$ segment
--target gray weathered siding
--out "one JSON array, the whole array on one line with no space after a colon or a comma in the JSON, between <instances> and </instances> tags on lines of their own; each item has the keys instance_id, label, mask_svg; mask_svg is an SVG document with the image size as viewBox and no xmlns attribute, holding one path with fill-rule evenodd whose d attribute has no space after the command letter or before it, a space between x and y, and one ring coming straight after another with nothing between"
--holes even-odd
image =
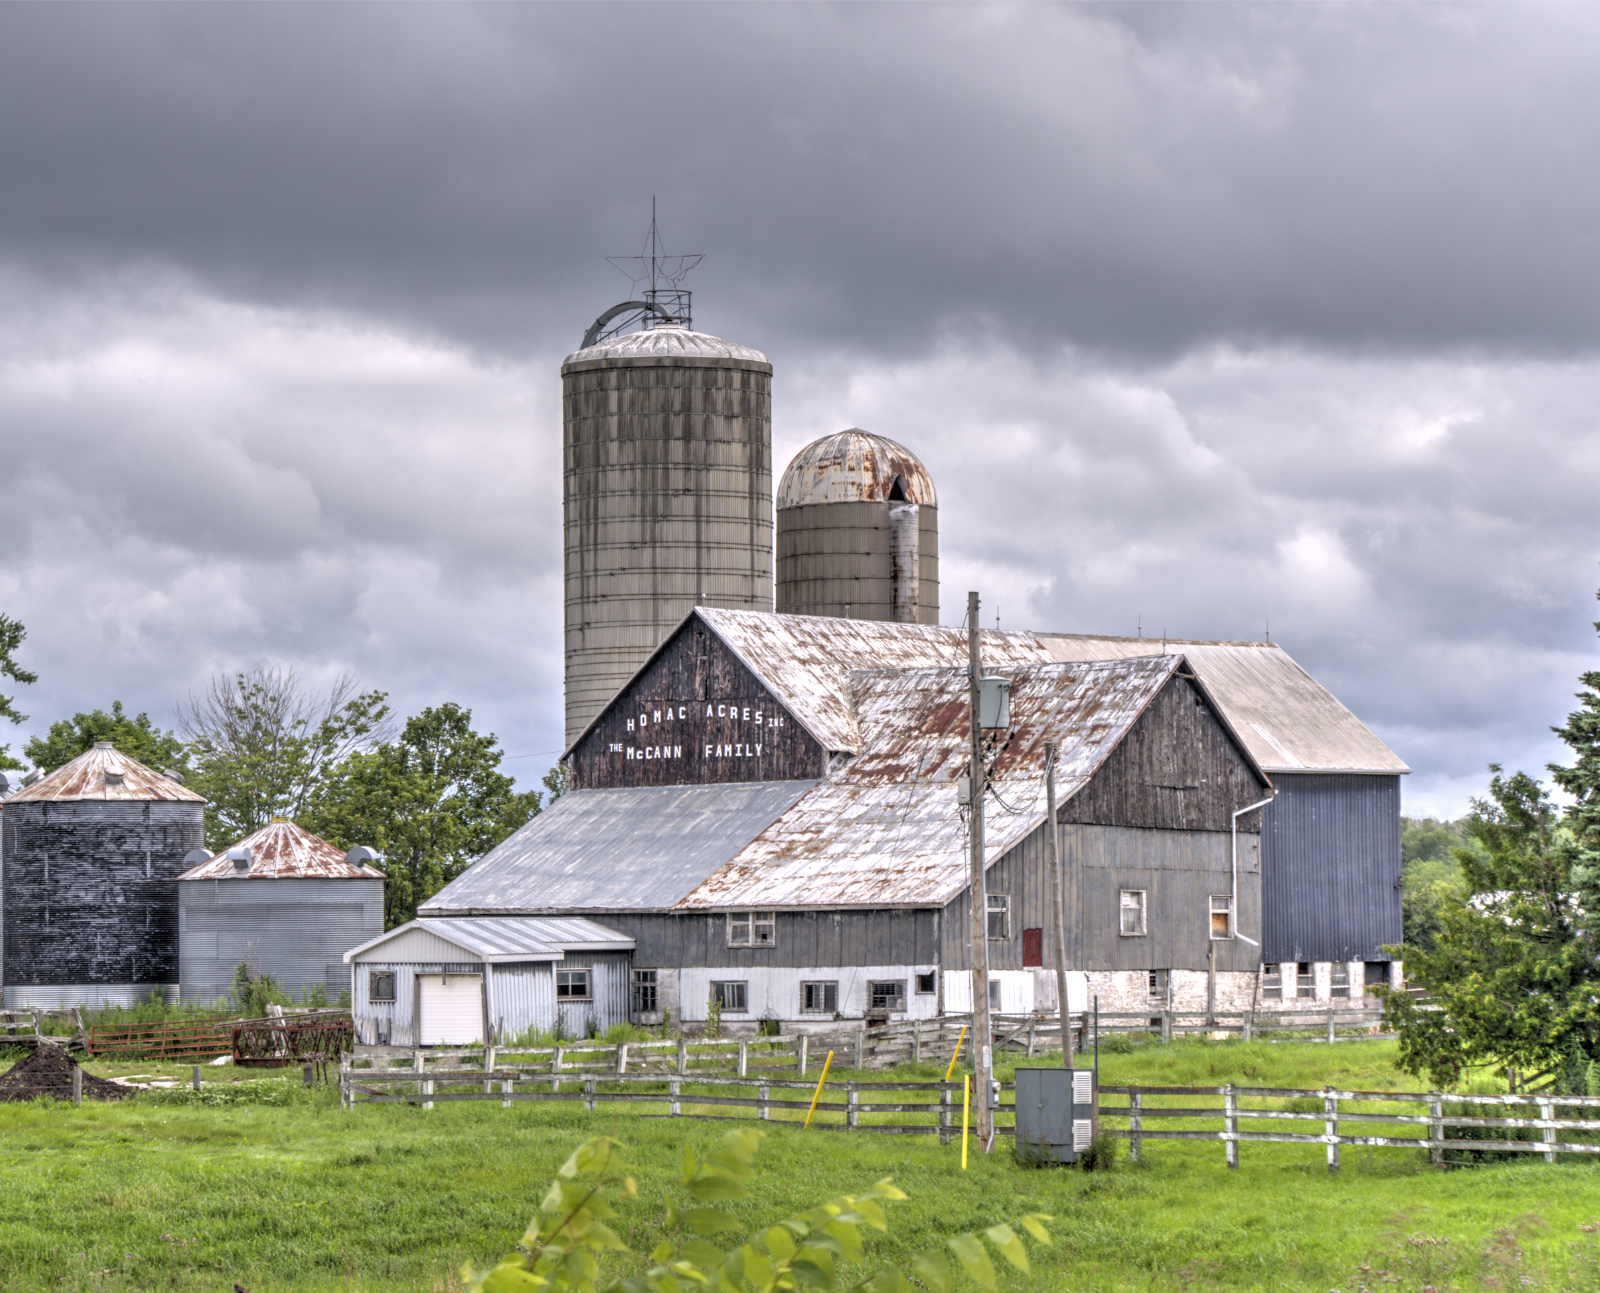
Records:
<instances>
[{"instance_id":1,"label":"gray weathered siding","mask_svg":"<svg viewBox=\"0 0 1600 1293\"><path fill-rule=\"evenodd\" d=\"M1401 942L1400 779L1395 775L1276 773L1277 798L1266 813L1262 849L1265 932L1263 954L1267 961L1373 961L1390 959L1383 948Z\"/></svg>"},{"instance_id":2,"label":"gray weathered siding","mask_svg":"<svg viewBox=\"0 0 1600 1293\"><path fill-rule=\"evenodd\" d=\"M281 989L300 1000L314 987L323 987L334 1002L347 985L348 971L342 960L343 952L383 933L383 880L328 878L228 879L184 881L179 885L180 992L183 1002L211 1002L231 994L237 966L242 962L274 978Z\"/></svg>"},{"instance_id":3,"label":"gray weathered siding","mask_svg":"<svg viewBox=\"0 0 1600 1293\"><path fill-rule=\"evenodd\" d=\"M774 944L771 948L728 948L725 913L681 915L620 912L594 913L595 918L637 940L631 961L639 968L682 967L729 968L851 966L937 962L939 911L929 909L861 911L778 911Z\"/></svg>"}]
</instances>

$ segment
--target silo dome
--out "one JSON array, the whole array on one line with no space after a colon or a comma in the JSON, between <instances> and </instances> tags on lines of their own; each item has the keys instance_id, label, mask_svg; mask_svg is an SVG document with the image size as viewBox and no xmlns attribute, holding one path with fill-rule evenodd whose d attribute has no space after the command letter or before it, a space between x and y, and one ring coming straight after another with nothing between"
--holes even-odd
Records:
<instances>
[{"instance_id":1,"label":"silo dome","mask_svg":"<svg viewBox=\"0 0 1600 1293\"><path fill-rule=\"evenodd\" d=\"M784 473L777 492L777 608L779 612L927 624L938 624L938 560L937 499L932 477L916 455L895 441L855 427L815 441L800 451Z\"/></svg>"},{"instance_id":2,"label":"silo dome","mask_svg":"<svg viewBox=\"0 0 1600 1293\"><path fill-rule=\"evenodd\" d=\"M676 326L660 326L601 342L569 355L561 367L563 385L566 731L569 744L693 607L772 610L773 530L770 420L771 364L758 350Z\"/></svg>"}]
</instances>

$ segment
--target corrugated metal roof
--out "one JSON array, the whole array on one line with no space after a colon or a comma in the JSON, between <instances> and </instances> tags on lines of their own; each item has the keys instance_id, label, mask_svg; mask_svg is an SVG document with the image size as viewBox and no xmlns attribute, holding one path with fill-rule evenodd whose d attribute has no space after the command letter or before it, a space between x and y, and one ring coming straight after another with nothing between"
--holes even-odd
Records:
<instances>
[{"instance_id":1,"label":"corrugated metal roof","mask_svg":"<svg viewBox=\"0 0 1600 1293\"><path fill-rule=\"evenodd\" d=\"M865 748L858 757L774 822L734 858L676 905L682 910L742 907L863 907L944 905L966 886L969 864L964 822L957 808L955 778L964 773L969 755L969 682L964 668L857 672L851 675ZM989 866L1044 820L1044 741L1057 742L1057 802L1064 803L1077 793L1183 661L1175 655L1099 663L1030 665L1010 669L1012 738L996 738L990 758L994 797L986 806L985 853Z\"/></svg>"},{"instance_id":2,"label":"corrugated metal roof","mask_svg":"<svg viewBox=\"0 0 1600 1293\"><path fill-rule=\"evenodd\" d=\"M854 427L817 440L803 448L788 465L777 490L776 505L779 509L810 504L889 501L895 480L900 479L906 503L937 506L936 492L929 472L915 454L893 440Z\"/></svg>"},{"instance_id":3,"label":"corrugated metal roof","mask_svg":"<svg viewBox=\"0 0 1600 1293\"><path fill-rule=\"evenodd\" d=\"M1165 641L1165 650L1183 653L1257 762L1269 772L1356 772L1402 774L1411 770L1364 724L1277 645L1264 643L1182 641ZM1057 660L1104 660L1148 655L1164 645L1148 639L1036 634L1037 641Z\"/></svg>"},{"instance_id":4,"label":"corrugated metal roof","mask_svg":"<svg viewBox=\"0 0 1600 1293\"><path fill-rule=\"evenodd\" d=\"M205 803L205 798L162 774L119 752L108 742L101 742L57 770L6 799L7 805L29 802L108 801L144 802L165 801Z\"/></svg>"},{"instance_id":5,"label":"corrugated metal roof","mask_svg":"<svg viewBox=\"0 0 1600 1293\"><path fill-rule=\"evenodd\" d=\"M464 959L489 961L560 960L568 952L633 950L634 938L582 917L520 917L443 918L437 917L414 920L343 953L344 961L383 959L409 942L431 943L436 939L470 954Z\"/></svg>"},{"instance_id":6,"label":"corrugated metal roof","mask_svg":"<svg viewBox=\"0 0 1600 1293\"><path fill-rule=\"evenodd\" d=\"M382 879L385 874L368 865L348 862L344 851L290 821L274 821L181 875L179 880L323 878ZM252 857L249 871L239 872L226 855L230 848L250 847Z\"/></svg>"},{"instance_id":7,"label":"corrugated metal roof","mask_svg":"<svg viewBox=\"0 0 1600 1293\"><path fill-rule=\"evenodd\" d=\"M757 350L713 336L671 326L661 326L617 337L569 354L563 365L598 360L623 360L641 358L718 358L765 364L769 362L767 356Z\"/></svg>"},{"instance_id":8,"label":"corrugated metal roof","mask_svg":"<svg viewBox=\"0 0 1600 1293\"><path fill-rule=\"evenodd\" d=\"M569 791L418 908L427 917L475 911L635 910L668 908L737 853L817 783L807 781Z\"/></svg>"}]
</instances>

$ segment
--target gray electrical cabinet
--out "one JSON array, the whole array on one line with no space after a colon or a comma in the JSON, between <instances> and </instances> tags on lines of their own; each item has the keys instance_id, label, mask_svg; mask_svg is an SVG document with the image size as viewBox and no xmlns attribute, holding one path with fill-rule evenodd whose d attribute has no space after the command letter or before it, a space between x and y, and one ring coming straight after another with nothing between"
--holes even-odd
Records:
<instances>
[{"instance_id":1,"label":"gray electrical cabinet","mask_svg":"<svg viewBox=\"0 0 1600 1293\"><path fill-rule=\"evenodd\" d=\"M1095 1070L1054 1068L1016 1068L1015 1073L1016 1142L1018 1154L1044 1161L1074 1163L1088 1147L1096 1128L1097 1087Z\"/></svg>"}]
</instances>

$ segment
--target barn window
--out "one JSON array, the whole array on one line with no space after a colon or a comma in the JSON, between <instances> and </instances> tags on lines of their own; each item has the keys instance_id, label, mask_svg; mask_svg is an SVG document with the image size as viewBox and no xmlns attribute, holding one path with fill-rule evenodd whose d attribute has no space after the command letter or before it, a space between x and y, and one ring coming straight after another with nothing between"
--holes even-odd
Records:
<instances>
[{"instance_id":1,"label":"barn window","mask_svg":"<svg viewBox=\"0 0 1600 1293\"><path fill-rule=\"evenodd\" d=\"M746 1012L748 1008L747 982L716 982L712 984L713 995L720 1010L732 1013Z\"/></svg>"},{"instance_id":2,"label":"barn window","mask_svg":"<svg viewBox=\"0 0 1600 1293\"><path fill-rule=\"evenodd\" d=\"M871 1010L877 1011L903 1011L905 1007L905 981L874 981L869 984Z\"/></svg>"},{"instance_id":3,"label":"barn window","mask_svg":"<svg viewBox=\"0 0 1600 1293\"><path fill-rule=\"evenodd\" d=\"M1300 962L1297 965L1297 997L1301 999L1311 999L1314 995L1314 979L1312 963Z\"/></svg>"},{"instance_id":4,"label":"barn window","mask_svg":"<svg viewBox=\"0 0 1600 1293\"><path fill-rule=\"evenodd\" d=\"M1121 890L1120 895L1120 933L1124 936L1143 936L1147 933L1146 918L1146 891L1134 890Z\"/></svg>"},{"instance_id":5,"label":"barn window","mask_svg":"<svg viewBox=\"0 0 1600 1293\"><path fill-rule=\"evenodd\" d=\"M1042 928L1025 928L1023 932L1023 968L1043 968L1043 955Z\"/></svg>"},{"instance_id":6,"label":"barn window","mask_svg":"<svg viewBox=\"0 0 1600 1293\"><path fill-rule=\"evenodd\" d=\"M837 981L829 982L804 982L801 986L801 1008L803 1012L832 1014L837 1012Z\"/></svg>"},{"instance_id":7,"label":"barn window","mask_svg":"<svg viewBox=\"0 0 1600 1293\"><path fill-rule=\"evenodd\" d=\"M368 998L370 1002L392 1002L396 1000L396 974L392 971L369 971L369 987Z\"/></svg>"},{"instance_id":8,"label":"barn window","mask_svg":"<svg viewBox=\"0 0 1600 1293\"><path fill-rule=\"evenodd\" d=\"M934 994L937 989L937 971L931 971L924 973L918 973L916 977L916 991L920 994Z\"/></svg>"},{"instance_id":9,"label":"barn window","mask_svg":"<svg viewBox=\"0 0 1600 1293\"><path fill-rule=\"evenodd\" d=\"M771 911L746 911L728 913L728 946L772 947L775 942L775 913Z\"/></svg>"},{"instance_id":10,"label":"barn window","mask_svg":"<svg viewBox=\"0 0 1600 1293\"><path fill-rule=\"evenodd\" d=\"M558 1000L577 1000L590 998L590 972L586 969L556 970L556 995Z\"/></svg>"},{"instance_id":11,"label":"barn window","mask_svg":"<svg viewBox=\"0 0 1600 1293\"><path fill-rule=\"evenodd\" d=\"M994 941L1008 940L1010 936L1009 907L1009 895L991 894L987 896L987 938Z\"/></svg>"},{"instance_id":12,"label":"barn window","mask_svg":"<svg viewBox=\"0 0 1600 1293\"><path fill-rule=\"evenodd\" d=\"M1149 971L1147 977L1147 988L1149 996L1153 999L1165 1000L1169 994L1170 982L1170 971L1165 969Z\"/></svg>"},{"instance_id":13,"label":"barn window","mask_svg":"<svg viewBox=\"0 0 1600 1293\"><path fill-rule=\"evenodd\" d=\"M1210 898L1210 937L1214 940L1233 938L1232 917L1232 897L1228 894L1212 894Z\"/></svg>"},{"instance_id":14,"label":"barn window","mask_svg":"<svg viewBox=\"0 0 1600 1293\"><path fill-rule=\"evenodd\" d=\"M632 1009L634 1013L644 1013L653 1012L658 1009L658 993L657 970L634 969L631 976Z\"/></svg>"},{"instance_id":15,"label":"barn window","mask_svg":"<svg viewBox=\"0 0 1600 1293\"><path fill-rule=\"evenodd\" d=\"M1262 987L1263 999L1281 1001L1283 996L1283 988L1282 965L1278 963L1264 965L1263 970Z\"/></svg>"},{"instance_id":16,"label":"barn window","mask_svg":"<svg viewBox=\"0 0 1600 1293\"><path fill-rule=\"evenodd\" d=\"M1364 988L1366 993L1371 994L1374 987L1389 985L1390 970L1388 962L1369 962L1364 962Z\"/></svg>"},{"instance_id":17,"label":"barn window","mask_svg":"<svg viewBox=\"0 0 1600 1293\"><path fill-rule=\"evenodd\" d=\"M1348 963L1344 962L1336 962L1331 965L1330 998L1348 999L1350 995L1350 981Z\"/></svg>"}]
</instances>

